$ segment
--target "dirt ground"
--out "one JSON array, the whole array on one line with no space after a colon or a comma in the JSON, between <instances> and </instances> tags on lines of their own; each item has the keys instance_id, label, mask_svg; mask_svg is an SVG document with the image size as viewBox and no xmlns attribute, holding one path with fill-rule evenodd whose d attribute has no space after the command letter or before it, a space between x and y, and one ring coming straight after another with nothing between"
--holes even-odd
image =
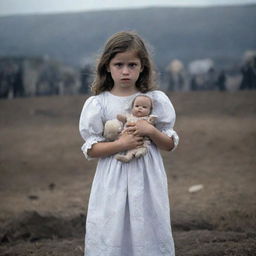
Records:
<instances>
[{"instance_id":1,"label":"dirt ground","mask_svg":"<svg viewBox=\"0 0 256 256\"><path fill-rule=\"evenodd\" d=\"M175 152L162 152L168 177L173 231L177 256L219 256L232 255L237 256L256 255L256 157L256 91L245 91L241 92L213 92L175 93L169 94L177 112L176 129L180 136L180 145ZM0 242L0 256L24 256L31 255L46 256L83 256L85 218L90 189L97 161L86 161L80 150L82 142L78 130L78 120L85 96L27 98L0 101ZM203 189L194 193L188 193L189 186L203 184Z\"/></svg>"}]
</instances>

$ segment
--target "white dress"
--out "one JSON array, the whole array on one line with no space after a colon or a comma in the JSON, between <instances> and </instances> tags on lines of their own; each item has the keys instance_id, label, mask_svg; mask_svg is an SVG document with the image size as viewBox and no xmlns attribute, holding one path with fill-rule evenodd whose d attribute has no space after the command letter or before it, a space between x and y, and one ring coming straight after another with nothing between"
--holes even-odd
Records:
<instances>
[{"instance_id":1,"label":"white dress","mask_svg":"<svg viewBox=\"0 0 256 256\"><path fill-rule=\"evenodd\" d=\"M133 160L128 163L123 163L117 160L112 156L99 159L91 190L86 223L85 252L85 256L174 256L175 252L170 221L170 215L167 180L162 158L158 148L151 142L148 152L145 156ZM92 96L86 100L81 114L79 127L81 135L85 141L82 149L87 159L91 159L87 154L87 150L91 148L93 144L105 140L102 135L104 124L107 120L116 118L116 114L123 114L130 111L130 106L133 99L138 93L130 96L124 97L115 96L109 92L104 92L96 96ZM156 91L145 93L153 99L153 110L152 114L157 116L157 120L156 127L164 133L174 138L176 147L178 143L178 137L173 128L175 121L175 111L168 97L162 91Z\"/></svg>"}]
</instances>

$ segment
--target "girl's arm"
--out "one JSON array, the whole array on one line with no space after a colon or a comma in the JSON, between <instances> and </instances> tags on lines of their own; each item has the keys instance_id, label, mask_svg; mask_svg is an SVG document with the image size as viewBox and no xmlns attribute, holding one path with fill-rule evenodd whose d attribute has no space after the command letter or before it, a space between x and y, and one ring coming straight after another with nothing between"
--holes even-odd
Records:
<instances>
[{"instance_id":1,"label":"girl's arm","mask_svg":"<svg viewBox=\"0 0 256 256\"><path fill-rule=\"evenodd\" d=\"M174 148L174 143L173 138L163 133L153 126L151 125L152 127L152 131L146 136L150 137L150 138L158 148L163 150L170 151Z\"/></svg>"},{"instance_id":2,"label":"girl's arm","mask_svg":"<svg viewBox=\"0 0 256 256\"><path fill-rule=\"evenodd\" d=\"M93 158L98 158L105 157L124 151L132 149L139 147L143 145L143 137L137 135L124 133L116 141L110 142L100 142L93 145L91 149L88 150L88 155Z\"/></svg>"},{"instance_id":3,"label":"girl's arm","mask_svg":"<svg viewBox=\"0 0 256 256\"><path fill-rule=\"evenodd\" d=\"M127 131L133 132L134 135L141 136L146 136L150 138L158 148L163 150L170 151L174 148L174 143L173 138L163 133L156 128L145 120L140 120L135 123L128 123L127 126Z\"/></svg>"}]
</instances>

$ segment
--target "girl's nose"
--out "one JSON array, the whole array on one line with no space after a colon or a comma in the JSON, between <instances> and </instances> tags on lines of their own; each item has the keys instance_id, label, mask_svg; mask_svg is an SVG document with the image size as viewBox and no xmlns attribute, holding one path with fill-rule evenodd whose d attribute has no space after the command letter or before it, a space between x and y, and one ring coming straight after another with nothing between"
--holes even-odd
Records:
<instances>
[{"instance_id":1,"label":"girl's nose","mask_svg":"<svg viewBox=\"0 0 256 256\"><path fill-rule=\"evenodd\" d=\"M123 75L124 74L128 74L129 72L129 68L126 66L124 66L122 70Z\"/></svg>"}]
</instances>

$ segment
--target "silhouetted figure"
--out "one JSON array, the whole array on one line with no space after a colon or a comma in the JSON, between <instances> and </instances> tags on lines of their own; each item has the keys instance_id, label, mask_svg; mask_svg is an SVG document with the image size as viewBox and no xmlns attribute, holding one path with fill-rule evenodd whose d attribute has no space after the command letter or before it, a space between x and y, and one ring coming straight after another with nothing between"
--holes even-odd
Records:
<instances>
[{"instance_id":1,"label":"silhouetted figure","mask_svg":"<svg viewBox=\"0 0 256 256\"><path fill-rule=\"evenodd\" d=\"M217 86L220 91L226 91L226 75L224 70L222 70L219 75L216 83Z\"/></svg>"},{"instance_id":2,"label":"silhouetted figure","mask_svg":"<svg viewBox=\"0 0 256 256\"><path fill-rule=\"evenodd\" d=\"M240 87L241 90L247 89L252 90L252 89L256 89L256 56L252 58L252 60L247 63L243 66L241 70L243 78L242 77L242 81Z\"/></svg>"},{"instance_id":3,"label":"silhouetted figure","mask_svg":"<svg viewBox=\"0 0 256 256\"><path fill-rule=\"evenodd\" d=\"M207 73L206 80L205 89L210 90L214 90L216 85L216 73L214 68L212 66Z\"/></svg>"},{"instance_id":4,"label":"silhouetted figure","mask_svg":"<svg viewBox=\"0 0 256 256\"><path fill-rule=\"evenodd\" d=\"M36 95L40 96L43 95L48 95L59 94L59 86L58 86L60 78L58 73L57 69L47 63L45 63L42 71L39 76L36 86Z\"/></svg>"},{"instance_id":5,"label":"silhouetted figure","mask_svg":"<svg viewBox=\"0 0 256 256\"><path fill-rule=\"evenodd\" d=\"M1 66L0 73L0 98L6 98L8 97L9 87L9 86L6 76L4 69Z\"/></svg>"},{"instance_id":6,"label":"silhouetted figure","mask_svg":"<svg viewBox=\"0 0 256 256\"><path fill-rule=\"evenodd\" d=\"M3 98L11 98L19 96L23 96L24 92L23 83L23 76L21 66L17 61L6 60L2 60L1 62L0 69L0 97Z\"/></svg>"},{"instance_id":7,"label":"silhouetted figure","mask_svg":"<svg viewBox=\"0 0 256 256\"><path fill-rule=\"evenodd\" d=\"M190 83L190 87L192 91L196 91L198 88L196 80L196 78L194 75L191 79Z\"/></svg>"},{"instance_id":8,"label":"silhouetted figure","mask_svg":"<svg viewBox=\"0 0 256 256\"><path fill-rule=\"evenodd\" d=\"M170 91L174 91L174 87L175 87L173 78L171 74L172 73L168 73L168 90Z\"/></svg>"},{"instance_id":9,"label":"silhouetted figure","mask_svg":"<svg viewBox=\"0 0 256 256\"><path fill-rule=\"evenodd\" d=\"M183 88L184 90L185 82L185 78L184 67L183 63L179 60L177 59L173 59L169 64L166 69L168 77L168 90L173 91L181 91Z\"/></svg>"},{"instance_id":10,"label":"silhouetted figure","mask_svg":"<svg viewBox=\"0 0 256 256\"><path fill-rule=\"evenodd\" d=\"M23 71L21 67L19 67L14 77L13 83L12 87L13 85L13 96L16 97L24 96L24 92L23 79Z\"/></svg>"}]
</instances>

